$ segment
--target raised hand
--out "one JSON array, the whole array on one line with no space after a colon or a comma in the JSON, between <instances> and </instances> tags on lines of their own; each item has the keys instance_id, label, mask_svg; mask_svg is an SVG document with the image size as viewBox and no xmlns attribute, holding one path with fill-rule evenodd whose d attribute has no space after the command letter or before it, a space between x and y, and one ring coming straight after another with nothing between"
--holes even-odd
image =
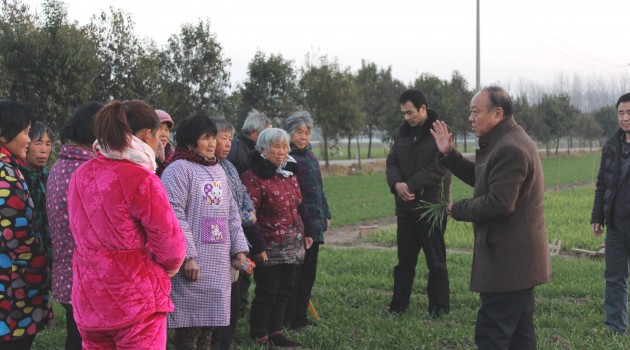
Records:
<instances>
[{"instance_id":1,"label":"raised hand","mask_svg":"<svg viewBox=\"0 0 630 350\"><path fill-rule=\"evenodd\" d=\"M433 123L433 127L430 131L434 138L439 151L446 157L453 149L453 135L448 130L446 123L440 120L438 120Z\"/></svg>"}]
</instances>

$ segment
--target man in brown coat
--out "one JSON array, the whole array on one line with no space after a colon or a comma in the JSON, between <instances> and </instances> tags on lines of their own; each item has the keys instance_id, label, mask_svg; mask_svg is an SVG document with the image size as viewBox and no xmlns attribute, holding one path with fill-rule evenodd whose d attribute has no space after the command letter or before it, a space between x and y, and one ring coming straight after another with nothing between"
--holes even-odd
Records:
<instances>
[{"instance_id":1,"label":"man in brown coat","mask_svg":"<svg viewBox=\"0 0 630 350\"><path fill-rule=\"evenodd\" d=\"M478 311L475 338L477 346L481 349L536 349L536 339L533 321L534 301L533 287L546 283L551 275L547 236L544 223L544 179L539 155L535 144L515 121L512 115L512 102L507 92L499 87L487 87L474 96L470 105L470 120L473 132L480 140L475 162L465 159L453 146L452 136L443 122L437 121L432 132L442 157L439 161L464 182L474 187L474 198L458 201L448 206L447 211L456 220L472 222L475 237L470 290L480 293L481 305Z\"/></svg>"}]
</instances>

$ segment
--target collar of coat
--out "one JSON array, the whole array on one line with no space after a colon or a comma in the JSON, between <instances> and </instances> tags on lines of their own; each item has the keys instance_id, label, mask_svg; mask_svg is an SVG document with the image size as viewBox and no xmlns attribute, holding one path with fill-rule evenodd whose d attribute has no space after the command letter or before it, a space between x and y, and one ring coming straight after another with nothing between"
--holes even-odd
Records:
<instances>
[{"instance_id":1,"label":"collar of coat","mask_svg":"<svg viewBox=\"0 0 630 350\"><path fill-rule=\"evenodd\" d=\"M269 179L275 176L277 168L272 162L262 157L262 156L258 150L254 149L249 153L248 157L248 161L249 169L261 178ZM297 175L298 171L297 163L292 162L288 162L283 169L290 171L295 175Z\"/></svg>"},{"instance_id":2,"label":"collar of coat","mask_svg":"<svg viewBox=\"0 0 630 350\"><path fill-rule=\"evenodd\" d=\"M485 135L479 138L479 147L480 149L484 148L490 144L494 143L500 138L501 138L506 131L518 125L512 116L505 118L500 122Z\"/></svg>"},{"instance_id":3,"label":"collar of coat","mask_svg":"<svg viewBox=\"0 0 630 350\"><path fill-rule=\"evenodd\" d=\"M255 148L256 142L252 140L245 135L244 134L240 134L237 139L238 139L238 142L243 143L249 150L253 150Z\"/></svg>"},{"instance_id":4,"label":"collar of coat","mask_svg":"<svg viewBox=\"0 0 630 350\"><path fill-rule=\"evenodd\" d=\"M431 129L433 129L433 123L438 120L438 113L432 109L427 109L427 119L422 126L419 127L421 131L418 135L423 134L429 134ZM404 137L415 136L412 128L407 122L403 122L399 128L399 134Z\"/></svg>"},{"instance_id":5,"label":"collar of coat","mask_svg":"<svg viewBox=\"0 0 630 350\"><path fill-rule=\"evenodd\" d=\"M312 149L312 145L309 143L308 142L307 146L301 149L296 145L294 143L290 143L291 154L299 155L302 156L306 154Z\"/></svg>"},{"instance_id":6,"label":"collar of coat","mask_svg":"<svg viewBox=\"0 0 630 350\"><path fill-rule=\"evenodd\" d=\"M17 161L13 156L7 149L2 146L0 146L0 161L1 161L13 167L19 168L19 164Z\"/></svg>"}]
</instances>

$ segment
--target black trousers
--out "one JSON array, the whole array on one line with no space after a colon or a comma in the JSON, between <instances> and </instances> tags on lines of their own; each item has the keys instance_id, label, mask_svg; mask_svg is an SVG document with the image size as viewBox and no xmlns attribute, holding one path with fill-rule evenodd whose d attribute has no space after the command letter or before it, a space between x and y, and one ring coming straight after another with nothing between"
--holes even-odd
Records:
<instances>
[{"instance_id":1,"label":"black trousers","mask_svg":"<svg viewBox=\"0 0 630 350\"><path fill-rule=\"evenodd\" d=\"M308 304L311 298L311 293L315 281L320 243L314 242L310 248L306 252L303 264L297 265L296 272L295 292L289 301L286 308L284 323L295 327L299 325L306 325L307 317Z\"/></svg>"},{"instance_id":2,"label":"black trousers","mask_svg":"<svg viewBox=\"0 0 630 350\"><path fill-rule=\"evenodd\" d=\"M235 336L236 328L239 317L239 286L238 281L231 284L231 295L230 318L230 323L228 326L218 327L213 328L211 343L211 350L228 350L230 349Z\"/></svg>"},{"instance_id":3,"label":"black trousers","mask_svg":"<svg viewBox=\"0 0 630 350\"><path fill-rule=\"evenodd\" d=\"M32 336L25 336L12 341L6 342L0 342L0 343L2 350L30 350L35 337L35 335L30 335Z\"/></svg>"},{"instance_id":4,"label":"black trousers","mask_svg":"<svg viewBox=\"0 0 630 350\"><path fill-rule=\"evenodd\" d=\"M239 292L238 306L240 315L245 315L248 307L249 301L249 290L251 283L250 276L246 273L241 272L238 278L236 283L238 284Z\"/></svg>"},{"instance_id":5,"label":"black trousers","mask_svg":"<svg viewBox=\"0 0 630 350\"><path fill-rule=\"evenodd\" d=\"M475 333L475 341L479 349L486 350L502 349L507 350L523 350L536 349L536 339L533 319L534 305L534 297L533 288L524 290L500 293L480 293L481 306L478 312Z\"/></svg>"},{"instance_id":6,"label":"black trousers","mask_svg":"<svg viewBox=\"0 0 630 350\"><path fill-rule=\"evenodd\" d=\"M61 304L64 308L66 312L66 320L67 336L65 344L65 350L82 350L82 339L75 321L74 318L72 304Z\"/></svg>"},{"instance_id":7,"label":"black trousers","mask_svg":"<svg viewBox=\"0 0 630 350\"><path fill-rule=\"evenodd\" d=\"M397 246L398 264L394 269L394 288L392 300L390 306L390 311L402 312L408 308L416 271L416 267L420 250L424 251L426 264L429 271L427 287L427 294L429 302L429 313L433 315L450 312L450 293L448 273L446 259L446 250L444 240L444 231L446 227L446 221L441 228L435 228L430 235L430 224L412 219L397 217Z\"/></svg>"},{"instance_id":8,"label":"black trousers","mask_svg":"<svg viewBox=\"0 0 630 350\"><path fill-rule=\"evenodd\" d=\"M186 327L182 328L176 328L173 339L175 350L205 350L210 349L212 332L213 332L213 327Z\"/></svg>"},{"instance_id":9,"label":"black trousers","mask_svg":"<svg viewBox=\"0 0 630 350\"><path fill-rule=\"evenodd\" d=\"M281 330L283 329L283 321L285 313L285 308L289 299L294 292L295 274L297 265L291 264L281 264L277 265L267 266L258 265L254 271L254 280L256 284L250 314L250 336L253 338L260 338Z\"/></svg>"}]
</instances>

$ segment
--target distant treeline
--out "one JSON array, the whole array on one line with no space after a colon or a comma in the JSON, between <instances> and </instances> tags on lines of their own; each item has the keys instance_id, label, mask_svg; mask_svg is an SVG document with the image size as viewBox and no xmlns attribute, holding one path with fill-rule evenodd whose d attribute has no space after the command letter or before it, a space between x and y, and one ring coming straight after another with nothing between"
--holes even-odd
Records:
<instances>
[{"instance_id":1,"label":"distant treeline","mask_svg":"<svg viewBox=\"0 0 630 350\"><path fill-rule=\"evenodd\" d=\"M443 80L430 73L422 73L409 84L393 78L391 67L379 67L365 59L357 71L342 66L336 58L307 54L304 65L299 67L279 54L256 53L248 65L248 78L234 87L230 86L230 59L224 55L222 46L212 32L209 19L182 25L179 33L173 34L163 46L136 36L131 15L117 9L95 14L88 25L81 26L69 20L66 3L56 0L45 1L41 13L36 13L20 0L4 0L0 17L0 97L19 100L31 106L53 130L59 130L75 108L90 101L105 102L111 99L143 99L156 108L167 110L177 120L196 113L227 117L239 130L248 111L254 108L273 118L280 127L283 119L298 109L307 109L313 116L325 148L341 138L352 140L363 134L372 140L376 131L380 131L383 141L389 141L403 120L397 98L406 88L419 88L426 93L430 105L452 128L455 134L465 138L470 129L468 106L474 92L461 74L455 70L449 80ZM564 136L591 143L611 134L617 128L613 102L628 88L629 78L591 81L560 76L557 85L544 87L533 84L520 84L518 94L509 86L505 86L515 98L515 116L534 138L553 149Z\"/></svg>"}]
</instances>

